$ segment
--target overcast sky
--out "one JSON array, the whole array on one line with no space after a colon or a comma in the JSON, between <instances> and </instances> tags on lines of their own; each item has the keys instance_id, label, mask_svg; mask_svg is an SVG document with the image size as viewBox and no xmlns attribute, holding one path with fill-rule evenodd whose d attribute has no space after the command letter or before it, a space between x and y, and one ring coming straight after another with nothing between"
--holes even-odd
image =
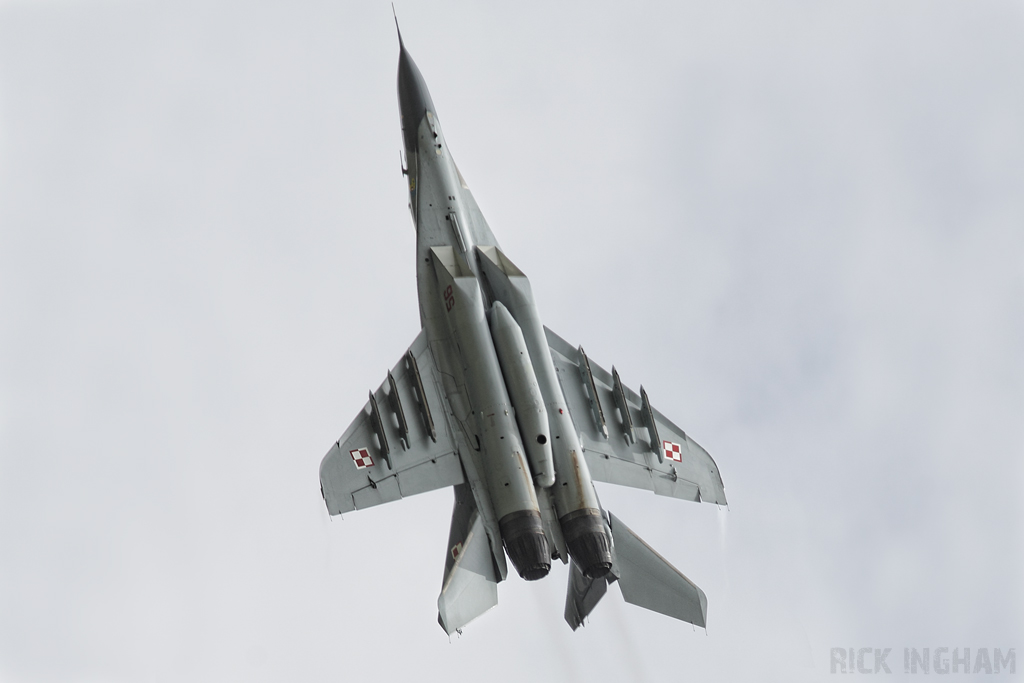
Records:
<instances>
[{"instance_id":1,"label":"overcast sky","mask_svg":"<svg viewBox=\"0 0 1024 683\"><path fill-rule=\"evenodd\" d=\"M443 490L329 520L318 489L318 462L418 333L413 232L400 167L396 36L387 2L0 2L0 681L36 681L547 680L558 681L821 680L832 647L891 647L890 667L902 672L902 647L1024 647L1024 3L981 0L694 1L598 6L593 3L396 3L406 43L425 76L452 152L506 253L530 276L544 322L636 389L643 382L655 405L713 454L724 476L729 511L599 484L603 503L706 591L709 632L625 604L614 587L579 633L564 624L565 567L534 584L514 577L499 586L499 605L450 641L435 621L452 495Z\"/></svg>"}]
</instances>

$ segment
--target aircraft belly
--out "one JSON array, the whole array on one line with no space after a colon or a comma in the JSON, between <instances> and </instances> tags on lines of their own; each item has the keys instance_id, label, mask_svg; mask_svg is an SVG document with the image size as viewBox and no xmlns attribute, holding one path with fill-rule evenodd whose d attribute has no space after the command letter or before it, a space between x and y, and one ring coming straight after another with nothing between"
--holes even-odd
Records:
<instances>
[{"instance_id":1,"label":"aircraft belly","mask_svg":"<svg viewBox=\"0 0 1024 683\"><path fill-rule=\"evenodd\" d=\"M550 491L559 518L581 509L601 509L576 430L550 352L534 301L528 279L500 251L484 249L479 259L480 267L497 299L505 305L520 327L534 368L535 376L547 409L556 480Z\"/></svg>"},{"instance_id":2,"label":"aircraft belly","mask_svg":"<svg viewBox=\"0 0 1024 683\"><path fill-rule=\"evenodd\" d=\"M421 147L418 155L416 207L418 253L432 246L452 245L458 247L464 252L472 248L471 238L473 233L469 230L469 221L461 204L462 190L457 173L449 156L443 152L439 155L431 152L437 148L432 144L433 140L443 140L438 126L433 129L438 133L435 139L426 118L421 125ZM450 220L451 213L456 215L455 221Z\"/></svg>"},{"instance_id":3,"label":"aircraft belly","mask_svg":"<svg viewBox=\"0 0 1024 683\"><path fill-rule=\"evenodd\" d=\"M417 265L421 318L432 342L446 340L445 360L438 359L438 366L447 367L453 381L465 388L474 420L457 414L471 446L477 450L496 518L518 510L539 508L524 450L508 397L484 312L485 300L473 270L472 237L479 233L461 205L463 190L459 175L446 151L437 121L429 117L421 122L417 187ZM432 261L432 251L438 247L451 249L452 257L465 265L457 268L456 278ZM449 394L450 403L457 404L461 399Z\"/></svg>"},{"instance_id":4,"label":"aircraft belly","mask_svg":"<svg viewBox=\"0 0 1024 683\"><path fill-rule=\"evenodd\" d=\"M515 409L514 413L527 454L535 482L542 488L551 487L555 477L549 436L550 430L547 412L535 375L530 357L520 329L505 307L499 302L495 302L490 312L491 332L510 399Z\"/></svg>"},{"instance_id":5,"label":"aircraft belly","mask_svg":"<svg viewBox=\"0 0 1024 683\"><path fill-rule=\"evenodd\" d=\"M550 568L550 549L529 467L503 379L484 309L484 297L479 283L462 253L451 246L430 248L430 257L444 305L445 318L465 381L476 428L473 460L480 462L505 550L520 575L527 580L536 580L546 575Z\"/></svg>"},{"instance_id":6,"label":"aircraft belly","mask_svg":"<svg viewBox=\"0 0 1024 683\"><path fill-rule=\"evenodd\" d=\"M416 275L422 331L320 464L321 494L332 515L450 486L456 491L438 611L440 624L449 635L497 604L497 583L507 576L506 557L526 581L546 577L555 557L572 563L564 617L575 631L616 580L626 601L703 627L708 601L702 591L615 517L601 508L592 478L649 489L683 499L724 503L722 480L709 454L650 406L642 386L639 396L622 386L614 367L611 374L590 363L581 347L574 348L542 326L527 277L502 252L446 146L427 87L399 37L399 100L411 215L416 229ZM622 431L610 440L603 407L614 404Z\"/></svg>"},{"instance_id":7,"label":"aircraft belly","mask_svg":"<svg viewBox=\"0 0 1024 683\"><path fill-rule=\"evenodd\" d=\"M478 448L484 451L485 471L496 515L499 519L511 512L523 509L538 509L536 498L518 431L511 409L484 313L482 295L475 277L465 276L453 277L444 265L439 265L435 256L435 270L444 289L442 293L451 304L447 313L450 327L457 342L459 355L479 438Z\"/></svg>"}]
</instances>

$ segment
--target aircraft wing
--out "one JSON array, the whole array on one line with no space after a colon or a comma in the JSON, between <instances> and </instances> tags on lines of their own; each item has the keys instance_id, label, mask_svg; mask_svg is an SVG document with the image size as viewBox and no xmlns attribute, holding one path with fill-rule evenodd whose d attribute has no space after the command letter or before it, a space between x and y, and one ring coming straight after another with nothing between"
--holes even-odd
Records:
<instances>
[{"instance_id":1,"label":"aircraft wing","mask_svg":"<svg viewBox=\"0 0 1024 683\"><path fill-rule=\"evenodd\" d=\"M657 494L698 502L727 503L719 468L710 455L680 428L652 408L642 387L640 395L622 384L614 368L611 374L591 361L580 348L575 348L545 326L548 343L564 394L577 429L580 433L586 459L592 478L597 481L651 490Z\"/></svg>"},{"instance_id":2,"label":"aircraft wing","mask_svg":"<svg viewBox=\"0 0 1024 683\"><path fill-rule=\"evenodd\" d=\"M321 489L328 511L332 515L393 501L411 495L463 483L464 475L445 417L445 407L437 372L425 333L421 331L403 358L396 364L380 387L370 394L368 401L352 423L323 459L320 468Z\"/></svg>"}]
</instances>

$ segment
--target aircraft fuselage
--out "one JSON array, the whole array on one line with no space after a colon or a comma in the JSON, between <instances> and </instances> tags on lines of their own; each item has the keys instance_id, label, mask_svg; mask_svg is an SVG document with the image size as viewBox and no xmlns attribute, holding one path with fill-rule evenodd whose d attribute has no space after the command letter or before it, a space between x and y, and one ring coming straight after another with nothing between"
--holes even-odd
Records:
<instances>
[{"instance_id":1,"label":"aircraft fuselage","mask_svg":"<svg viewBox=\"0 0 1024 683\"><path fill-rule=\"evenodd\" d=\"M611 547L600 506L548 347L527 277L502 253L448 150L430 95L417 68L403 47L400 53L398 87L406 156L410 206L417 233L417 281L421 321L440 371L452 421L463 438L462 462L500 567L503 563L502 545L521 576L532 581L547 574L552 556L565 560L567 552L588 578L603 576L611 566Z\"/></svg>"}]
</instances>

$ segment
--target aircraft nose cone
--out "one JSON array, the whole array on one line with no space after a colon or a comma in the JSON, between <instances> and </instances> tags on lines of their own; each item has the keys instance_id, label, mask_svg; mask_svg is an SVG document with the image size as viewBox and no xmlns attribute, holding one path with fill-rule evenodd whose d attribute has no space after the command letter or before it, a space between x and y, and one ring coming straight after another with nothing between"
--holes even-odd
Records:
<instances>
[{"instance_id":1,"label":"aircraft nose cone","mask_svg":"<svg viewBox=\"0 0 1024 683\"><path fill-rule=\"evenodd\" d=\"M420 122L428 109L436 114L427 88L421 73L402 43L400 43L400 50L398 72L398 93L404 141L408 153L416 149L416 133Z\"/></svg>"}]
</instances>

